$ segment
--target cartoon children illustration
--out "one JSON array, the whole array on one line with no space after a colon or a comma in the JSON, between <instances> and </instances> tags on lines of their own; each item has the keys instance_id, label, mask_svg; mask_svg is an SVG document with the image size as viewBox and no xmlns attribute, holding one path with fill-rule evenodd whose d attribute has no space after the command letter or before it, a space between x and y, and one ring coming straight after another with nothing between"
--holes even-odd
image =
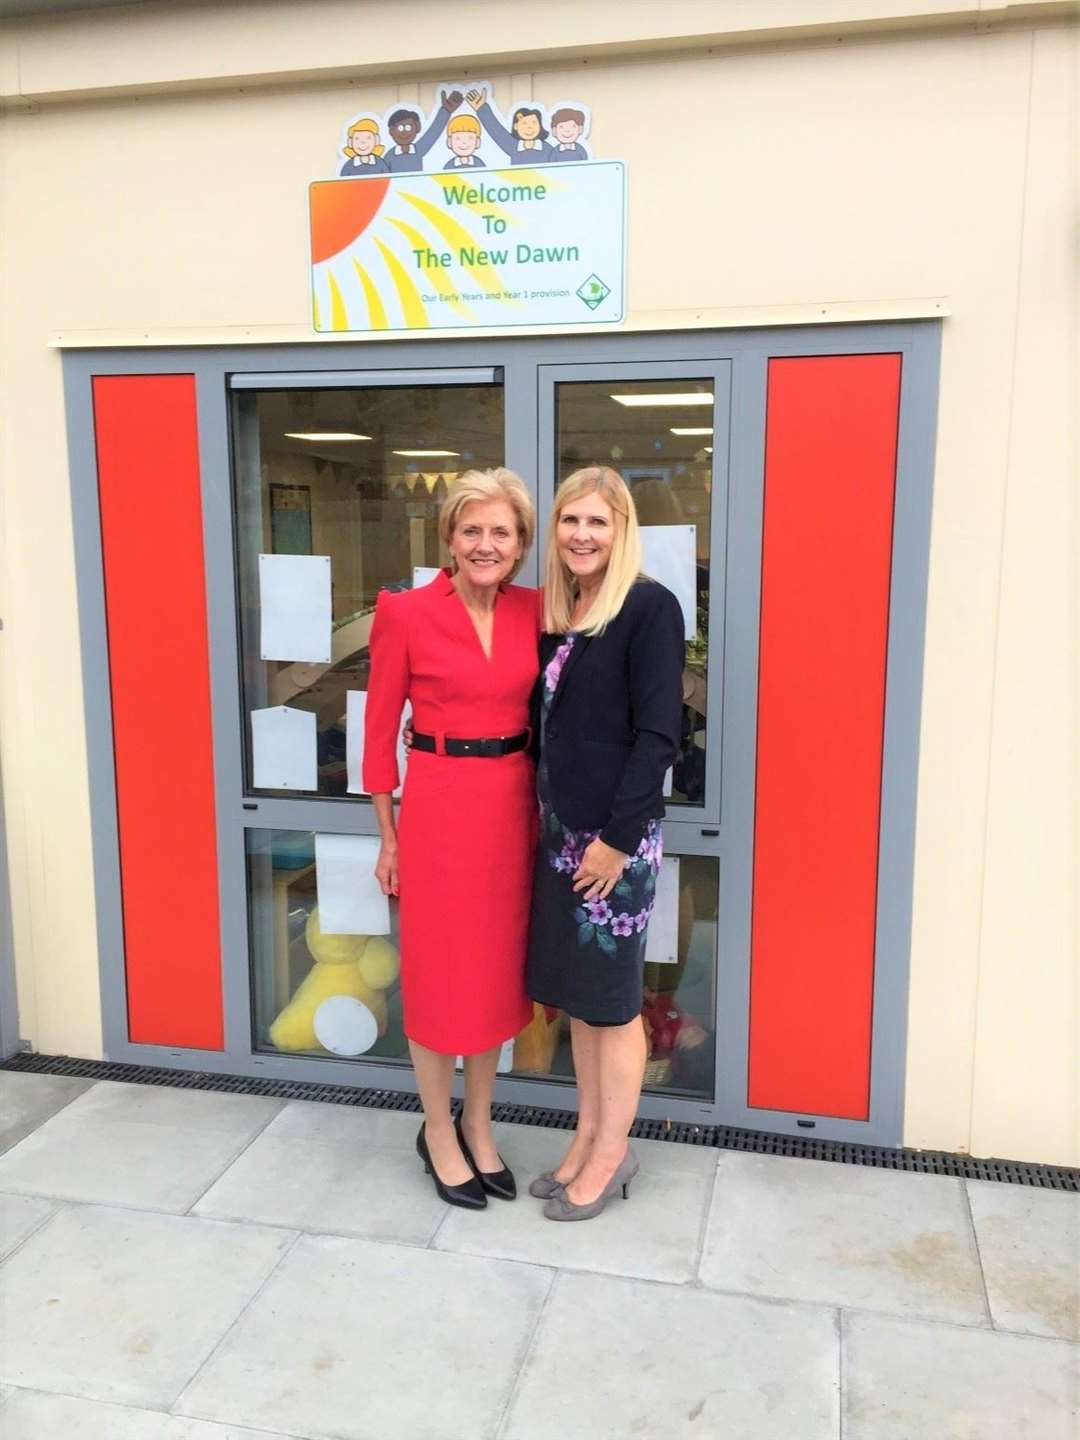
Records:
<instances>
[{"instance_id":1,"label":"cartoon children illustration","mask_svg":"<svg viewBox=\"0 0 1080 1440\"><path fill-rule=\"evenodd\" d=\"M544 126L541 109L521 105L514 111L509 131L501 122L490 105L482 88L476 88L467 92L466 97L487 133L508 156L512 164L533 165L547 163L552 157L552 146L546 142L549 132Z\"/></svg>"},{"instance_id":2,"label":"cartoon children illustration","mask_svg":"<svg viewBox=\"0 0 1080 1440\"><path fill-rule=\"evenodd\" d=\"M445 163L443 169L478 168L486 168L485 161L476 153L481 143L481 124L475 115L465 114L452 118L447 127L447 143L453 157Z\"/></svg>"},{"instance_id":3,"label":"cartoon children illustration","mask_svg":"<svg viewBox=\"0 0 1080 1440\"><path fill-rule=\"evenodd\" d=\"M588 150L579 142L586 131L586 117L582 110L568 106L562 106L554 111L550 120L552 137L550 161L555 162L581 161L590 159Z\"/></svg>"},{"instance_id":4,"label":"cartoon children illustration","mask_svg":"<svg viewBox=\"0 0 1080 1440\"><path fill-rule=\"evenodd\" d=\"M379 124L373 117L361 117L350 124L343 153L346 158L340 172L340 177L363 177L388 173L389 167L383 156L384 148L379 142Z\"/></svg>"},{"instance_id":5,"label":"cartoon children illustration","mask_svg":"<svg viewBox=\"0 0 1080 1440\"><path fill-rule=\"evenodd\" d=\"M394 145L384 154L388 169L393 173L417 172L423 170L423 159L445 128L450 117L462 102L461 91L442 91L440 108L425 132L421 135L422 123L421 117L414 109L400 108L392 112L386 125Z\"/></svg>"}]
</instances>

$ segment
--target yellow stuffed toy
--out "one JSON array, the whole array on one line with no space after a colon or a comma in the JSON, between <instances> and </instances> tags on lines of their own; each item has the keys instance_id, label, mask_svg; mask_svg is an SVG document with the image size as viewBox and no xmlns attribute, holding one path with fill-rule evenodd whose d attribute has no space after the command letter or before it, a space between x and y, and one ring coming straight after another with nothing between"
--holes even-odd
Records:
<instances>
[{"instance_id":1,"label":"yellow stuffed toy","mask_svg":"<svg viewBox=\"0 0 1080 1440\"><path fill-rule=\"evenodd\" d=\"M343 1055L364 1053L387 1029L386 989L396 980L399 969L398 953L386 938L344 934L323 935L316 907L309 915L305 932L306 946L316 962L269 1029L272 1043L283 1052L322 1049Z\"/></svg>"}]
</instances>

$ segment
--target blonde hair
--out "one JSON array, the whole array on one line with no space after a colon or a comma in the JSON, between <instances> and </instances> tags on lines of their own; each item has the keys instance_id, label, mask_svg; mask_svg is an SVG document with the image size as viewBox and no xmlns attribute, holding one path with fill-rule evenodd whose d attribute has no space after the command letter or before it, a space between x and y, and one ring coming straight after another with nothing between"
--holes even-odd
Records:
<instances>
[{"instance_id":1,"label":"blonde hair","mask_svg":"<svg viewBox=\"0 0 1080 1440\"><path fill-rule=\"evenodd\" d=\"M376 121L364 118L350 125L347 134L347 140L351 139L352 135L357 132L373 133L378 140L379 134L379 127ZM351 145L347 144L343 148L343 152L347 157L352 158L358 153ZM371 153L380 157L384 152L385 147L381 144L376 144Z\"/></svg>"},{"instance_id":2,"label":"blonde hair","mask_svg":"<svg viewBox=\"0 0 1080 1440\"><path fill-rule=\"evenodd\" d=\"M452 118L448 123L447 130L448 135L465 131L471 132L479 135L481 131L481 124L477 117L472 115L460 115Z\"/></svg>"},{"instance_id":3,"label":"blonde hair","mask_svg":"<svg viewBox=\"0 0 1080 1440\"><path fill-rule=\"evenodd\" d=\"M588 635L599 635L619 612L641 569L641 544L635 507L625 480L618 472L608 466L590 466L575 471L563 481L555 495L547 542L545 565L545 630L559 635L569 630L578 594L576 581L560 556L557 541L557 528L563 508L585 495L596 493L612 508L614 524L614 537L608 565L596 596L577 629Z\"/></svg>"},{"instance_id":4,"label":"blonde hair","mask_svg":"<svg viewBox=\"0 0 1080 1440\"><path fill-rule=\"evenodd\" d=\"M533 503L521 478L509 469L498 467L487 471L467 470L453 483L439 513L438 532L443 545L448 545L462 512L468 504L501 501L509 504L514 513L522 552L515 563L508 578L513 579L518 573L535 536L536 517Z\"/></svg>"}]
</instances>

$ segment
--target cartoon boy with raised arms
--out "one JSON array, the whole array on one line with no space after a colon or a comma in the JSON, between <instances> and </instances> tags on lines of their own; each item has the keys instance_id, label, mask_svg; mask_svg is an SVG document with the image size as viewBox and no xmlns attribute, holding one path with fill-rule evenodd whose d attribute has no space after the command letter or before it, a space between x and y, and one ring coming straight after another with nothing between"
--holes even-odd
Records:
<instances>
[{"instance_id":1,"label":"cartoon boy with raised arms","mask_svg":"<svg viewBox=\"0 0 1080 1440\"><path fill-rule=\"evenodd\" d=\"M389 116L387 127L394 144L385 154L386 165L392 173L417 172L423 170L423 159L446 127L450 117L462 102L461 91L442 91L440 106L427 130L421 135L422 124L421 117L416 111L406 108L398 108Z\"/></svg>"},{"instance_id":2,"label":"cartoon boy with raised arms","mask_svg":"<svg viewBox=\"0 0 1080 1440\"><path fill-rule=\"evenodd\" d=\"M447 128L447 143L453 157L445 163L444 169L478 168L486 168L485 161L477 154L481 141L481 125L476 116L466 114L451 118Z\"/></svg>"}]
</instances>

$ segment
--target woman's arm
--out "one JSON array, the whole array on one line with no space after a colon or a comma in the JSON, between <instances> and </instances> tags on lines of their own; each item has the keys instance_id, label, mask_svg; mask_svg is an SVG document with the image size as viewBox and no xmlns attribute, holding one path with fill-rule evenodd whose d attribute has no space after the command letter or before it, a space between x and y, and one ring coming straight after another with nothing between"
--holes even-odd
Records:
<instances>
[{"instance_id":1,"label":"woman's arm","mask_svg":"<svg viewBox=\"0 0 1080 1440\"><path fill-rule=\"evenodd\" d=\"M367 694L362 775L363 788L372 796L373 806L380 831L381 846L375 872L385 895L398 895L397 840L392 793L398 787L397 735L410 677L406 623L399 599L384 592L379 595L370 640L371 671Z\"/></svg>"},{"instance_id":2,"label":"woman's arm","mask_svg":"<svg viewBox=\"0 0 1080 1440\"><path fill-rule=\"evenodd\" d=\"M380 832L381 846L375 869L375 874L385 895L397 896L399 892L398 871L398 846L392 795L384 792L372 795L373 806Z\"/></svg>"},{"instance_id":3,"label":"woman's arm","mask_svg":"<svg viewBox=\"0 0 1080 1440\"><path fill-rule=\"evenodd\" d=\"M636 619L628 644L627 661L630 714L635 738L608 820L599 837L607 844L632 856L640 844L656 792L662 788L664 774L677 753L681 732L682 710L682 677L685 655L685 635L681 609L675 597L663 586L651 583L642 615Z\"/></svg>"}]
</instances>

